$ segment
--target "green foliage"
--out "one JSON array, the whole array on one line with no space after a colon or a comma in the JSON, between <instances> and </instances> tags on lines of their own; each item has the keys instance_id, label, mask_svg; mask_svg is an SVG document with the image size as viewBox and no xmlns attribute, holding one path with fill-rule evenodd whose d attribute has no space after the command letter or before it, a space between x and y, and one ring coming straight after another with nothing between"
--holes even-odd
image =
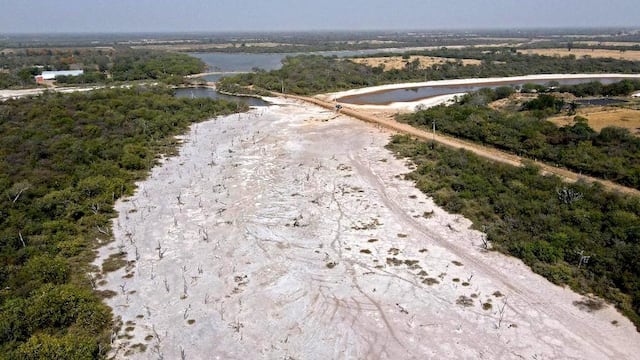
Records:
<instances>
[{"instance_id":1,"label":"green foliage","mask_svg":"<svg viewBox=\"0 0 640 360\"><path fill-rule=\"evenodd\" d=\"M554 113L558 113L564 105L564 101L555 97L555 96L547 94L541 94L534 99L526 102L522 105L522 110L550 110Z\"/></svg>"},{"instance_id":2,"label":"green foliage","mask_svg":"<svg viewBox=\"0 0 640 360\"><path fill-rule=\"evenodd\" d=\"M172 83L176 77L180 79L186 75L202 72L204 69L204 63L199 59L183 54L141 50L119 51L114 60L113 66L111 70L114 80L123 81L148 79L167 80Z\"/></svg>"},{"instance_id":3,"label":"green foliage","mask_svg":"<svg viewBox=\"0 0 640 360\"><path fill-rule=\"evenodd\" d=\"M281 69L267 72L263 71L224 78L219 85L225 90L233 85L252 86L272 91L280 91L284 82L285 92L302 95L315 94L390 83L417 81L486 77L501 77L534 74L563 73L640 73L640 62L612 59L563 57L551 57L514 53L505 47L504 48L446 49L410 52L409 55L437 56L455 59L442 63L433 65L426 69L420 68L416 62L410 62L404 68L385 71L383 67L371 67L335 57L323 57L315 55L304 55L285 58ZM465 65L460 59L466 58L477 59L483 61L478 65ZM530 84L523 86L524 91L542 89L546 86ZM385 53L371 56L396 56L400 54Z\"/></svg>"},{"instance_id":4,"label":"green foliage","mask_svg":"<svg viewBox=\"0 0 640 360\"><path fill-rule=\"evenodd\" d=\"M268 72L261 71L256 73L242 74L236 76L223 78L219 84L220 89L232 92L233 86L237 84L244 86L253 86L263 89L280 92L284 86L285 93L303 94L304 95L342 89L375 85L380 79L381 72L366 66L347 61L340 60L335 57L325 57L317 55L303 55L284 58L282 69Z\"/></svg>"},{"instance_id":5,"label":"green foliage","mask_svg":"<svg viewBox=\"0 0 640 360\"><path fill-rule=\"evenodd\" d=\"M131 193L135 181L141 179L156 162L157 154L174 152L176 144L174 137L195 121L247 109L233 102L173 97L171 90L162 88L131 88L68 94L51 93L36 97L0 102L0 190L0 353L11 358L38 359L83 359L99 357L98 344L107 349L106 335L111 319L110 311L92 290L86 275L94 255L95 239L104 237L111 224L114 203L119 197Z\"/></svg>"},{"instance_id":6,"label":"green foliage","mask_svg":"<svg viewBox=\"0 0 640 360\"><path fill-rule=\"evenodd\" d=\"M485 160L469 152L431 145L402 136L394 136L388 147L399 156L410 158L418 168L406 176L416 182L416 186L449 211L458 212L470 218L478 228L485 226L488 238L495 249L523 259L534 270L555 283L568 285L581 293L595 293L614 303L640 328L640 262L637 255L640 251L640 198L605 191L597 184L578 183L568 184L555 177L540 175L537 168L530 166L518 168ZM589 262L579 267L581 251L590 256Z\"/></svg>"},{"instance_id":7,"label":"green foliage","mask_svg":"<svg viewBox=\"0 0 640 360\"><path fill-rule=\"evenodd\" d=\"M542 119L550 112L555 112L561 102L552 96L543 93L535 100L529 102L523 107L535 110L531 112L510 113L497 111L485 106L480 106L469 101L476 96L472 94L464 98L462 102L449 106L439 106L398 117L400 121L406 122L414 126L431 129L434 121L441 132L492 146L515 153L519 155L546 161L552 164L559 164L575 171L616 182L631 187L640 188L640 140L622 128L606 127L598 134L583 121L577 121L572 125L558 127L550 122Z\"/></svg>"},{"instance_id":8,"label":"green foliage","mask_svg":"<svg viewBox=\"0 0 640 360\"><path fill-rule=\"evenodd\" d=\"M57 359L82 360L96 358L99 356L98 347L91 338L79 338L69 335L61 337L56 337L43 334L33 335L25 344L20 345L16 353L16 358L27 360L44 360Z\"/></svg>"},{"instance_id":9,"label":"green foliage","mask_svg":"<svg viewBox=\"0 0 640 360\"><path fill-rule=\"evenodd\" d=\"M635 91L640 90L640 80L632 80L626 79L619 82L605 85L599 82L592 82L581 84L566 86L562 86L558 87L557 91L571 93L578 97L593 96L626 96Z\"/></svg>"},{"instance_id":10,"label":"green foliage","mask_svg":"<svg viewBox=\"0 0 640 360\"><path fill-rule=\"evenodd\" d=\"M199 59L183 54L125 48L121 47L116 49L97 49L91 48L71 49L67 48L59 49L16 49L13 54L0 54L0 69L7 69L8 73L0 72L0 89L15 87L31 87L36 86L34 76L45 70L67 70L71 67L84 69L84 74L79 76L63 76L55 78L58 84L93 84L114 81L147 80L157 80L174 85L182 83L185 75L202 72L205 68L205 64Z\"/></svg>"}]
</instances>

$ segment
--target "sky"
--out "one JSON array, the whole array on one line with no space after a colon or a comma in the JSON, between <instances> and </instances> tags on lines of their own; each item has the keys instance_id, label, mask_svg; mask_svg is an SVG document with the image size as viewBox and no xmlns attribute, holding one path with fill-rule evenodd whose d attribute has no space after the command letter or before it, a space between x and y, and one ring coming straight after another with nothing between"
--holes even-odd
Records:
<instances>
[{"instance_id":1,"label":"sky","mask_svg":"<svg viewBox=\"0 0 640 360\"><path fill-rule=\"evenodd\" d=\"M329 0L313 1L291 0L54 0L0 0L0 33L48 33L199 32L367 30L432 30L522 28L613 27L640 27L640 5L637 0L397 0Z\"/></svg>"}]
</instances>

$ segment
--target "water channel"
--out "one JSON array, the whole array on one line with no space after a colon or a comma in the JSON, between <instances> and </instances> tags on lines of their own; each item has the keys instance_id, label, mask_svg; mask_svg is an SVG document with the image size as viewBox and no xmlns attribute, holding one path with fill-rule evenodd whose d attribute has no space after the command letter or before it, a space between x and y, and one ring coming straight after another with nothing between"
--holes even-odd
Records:
<instances>
[{"instance_id":1,"label":"water channel","mask_svg":"<svg viewBox=\"0 0 640 360\"><path fill-rule=\"evenodd\" d=\"M455 85L441 85L405 88L379 91L343 97L337 100L340 102L359 105L384 105L396 102L409 102L416 101L436 96L471 92L479 90L483 88L495 88L503 86L508 86L519 87L525 84L530 84L545 85L553 82L562 85L573 85L590 82L598 81L604 84L609 84L623 80L623 78L592 78L553 79L535 80L514 80L475 84Z\"/></svg>"},{"instance_id":2,"label":"water channel","mask_svg":"<svg viewBox=\"0 0 640 360\"><path fill-rule=\"evenodd\" d=\"M597 81L607 85L624 79L619 77L613 78L604 77L600 78L589 78L555 79L533 80L512 80L487 83L456 85L440 85L386 90L343 97L337 101L350 104L357 104L384 105L396 102L411 102L442 95L473 92L488 87L494 88L502 86L520 87L525 84L529 83L541 85L547 85L551 82L561 85L574 85L588 82ZM294 56L303 54L328 56L349 57L388 52L402 52L402 49L368 49L370 50L313 52L307 53L224 53L220 52L190 53L190 55L199 58L207 64L210 70L219 73L202 77L205 81L214 82L227 75L240 72L250 72L260 69L267 71L279 69L282 65L282 60L288 56ZM202 96L216 98L234 99L236 97L222 96L213 90L204 88L178 90L176 96ZM262 106L268 104L257 99L242 99L251 105Z\"/></svg>"},{"instance_id":3,"label":"water channel","mask_svg":"<svg viewBox=\"0 0 640 360\"><path fill-rule=\"evenodd\" d=\"M233 96L222 94L211 88L199 87L193 88L183 88L175 90L175 96L178 97L203 98L222 99L231 101L244 102L250 106L267 106L270 104L263 100L258 98Z\"/></svg>"}]
</instances>

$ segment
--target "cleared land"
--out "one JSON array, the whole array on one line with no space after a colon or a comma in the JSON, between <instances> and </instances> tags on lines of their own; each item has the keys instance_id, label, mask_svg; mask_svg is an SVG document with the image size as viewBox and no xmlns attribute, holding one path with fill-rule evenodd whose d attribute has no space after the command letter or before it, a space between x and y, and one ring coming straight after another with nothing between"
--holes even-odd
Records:
<instances>
[{"instance_id":1,"label":"cleared land","mask_svg":"<svg viewBox=\"0 0 640 360\"><path fill-rule=\"evenodd\" d=\"M625 60L636 61L640 61L640 51L630 50L625 51L602 49L573 49L569 51L565 48L555 48L553 49L534 49L520 50L519 53L530 55L531 54L536 54L546 56L559 56L561 57L573 55L577 58L580 58L585 56L589 56L593 58L611 58Z\"/></svg>"},{"instance_id":2,"label":"cleared land","mask_svg":"<svg viewBox=\"0 0 640 360\"><path fill-rule=\"evenodd\" d=\"M614 126L629 129L630 132L636 135L640 135L640 110L615 107L589 107L578 110L577 115L587 118L589 126L598 132L605 127L610 126ZM548 119L559 126L570 125L574 123L574 116L556 116Z\"/></svg>"},{"instance_id":3,"label":"cleared land","mask_svg":"<svg viewBox=\"0 0 640 360\"><path fill-rule=\"evenodd\" d=\"M323 359L488 358L492 359L535 358L631 358L640 351L640 336L630 322L609 306L597 311L587 311L590 300L549 283L515 259L482 249L482 234L469 229L469 220L445 213L399 175L408 171L407 166L382 147L388 142L389 132L317 107L289 99L269 108L226 117L192 126L178 157L168 159L155 169L133 197L116 205L120 216L114 221L115 242L101 249L99 263L113 253L126 252L127 268L107 274L101 286L117 293L107 301L125 324L114 340L115 358L197 358L204 355L213 359Z\"/></svg>"},{"instance_id":4,"label":"cleared land","mask_svg":"<svg viewBox=\"0 0 640 360\"><path fill-rule=\"evenodd\" d=\"M438 57L422 56L413 55L406 59L401 56L381 57L359 58L351 58L350 60L356 63L362 64L373 67L384 66L385 71L404 68L409 63L418 60L421 68L427 68L437 64L442 64L448 62L454 62L461 61L466 65L477 65L481 63L481 60L471 59L459 59Z\"/></svg>"},{"instance_id":5,"label":"cleared land","mask_svg":"<svg viewBox=\"0 0 640 360\"><path fill-rule=\"evenodd\" d=\"M597 41L577 41L573 43L576 44L583 44L591 46L610 46L627 47L640 46L640 42L623 42L605 41L601 42Z\"/></svg>"}]
</instances>

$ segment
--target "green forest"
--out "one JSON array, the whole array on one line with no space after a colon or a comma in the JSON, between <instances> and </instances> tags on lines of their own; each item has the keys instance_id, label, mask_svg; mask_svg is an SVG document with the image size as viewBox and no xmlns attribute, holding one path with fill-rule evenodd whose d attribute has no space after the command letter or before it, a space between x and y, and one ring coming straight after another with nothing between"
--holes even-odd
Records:
<instances>
[{"instance_id":1,"label":"green forest","mask_svg":"<svg viewBox=\"0 0 640 360\"><path fill-rule=\"evenodd\" d=\"M15 359L87 359L103 357L108 349L112 323L111 312L101 301L102 294L95 291L94 282L88 275L97 240L109 240L114 201L134 191L134 181L142 179L157 162L158 155L175 153L177 142L173 136L184 132L193 122L248 109L245 105L220 100L175 98L171 90L159 87L137 88L115 89L72 94L46 93L41 96L0 102L0 261L0 358Z\"/></svg>"},{"instance_id":2,"label":"green forest","mask_svg":"<svg viewBox=\"0 0 640 360\"><path fill-rule=\"evenodd\" d=\"M55 79L58 84L99 84L111 82L139 80L156 80L172 84L178 84L182 82L184 76L204 71L205 65L201 60L184 54L124 48L115 48L96 49L87 48L83 49L16 49L11 53L0 53L0 70L6 69L0 72L0 89L37 86L33 77L45 70L67 70L73 67L84 70L84 74L80 76L66 76Z\"/></svg>"},{"instance_id":3,"label":"green forest","mask_svg":"<svg viewBox=\"0 0 640 360\"><path fill-rule=\"evenodd\" d=\"M445 50L413 53L417 55L440 56L454 58L475 58L483 61L478 65L465 65L460 61L451 61L441 64L436 64L426 69L420 68L419 61L407 61L404 68L385 71L383 66L371 67L335 57L324 57L317 55L303 55L285 58L281 69L267 72L261 71L224 78L219 85L221 89L238 90L234 85L253 86L257 90L280 91L284 87L286 93L309 95L400 82L469 78L502 77L534 74L563 73L640 73L640 62L613 59L562 57L551 57L513 53L508 49L492 49L485 52L476 49L464 50ZM381 56L390 56L390 54L381 54Z\"/></svg>"},{"instance_id":4,"label":"green forest","mask_svg":"<svg viewBox=\"0 0 640 360\"><path fill-rule=\"evenodd\" d=\"M397 116L398 120L420 128L431 129L435 121L437 131L501 149L526 157L562 166L577 172L616 182L623 185L640 189L640 139L632 134L626 129L614 127L606 127L598 133L588 126L585 118L577 117L573 124L560 127L546 120L548 116L559 112L565 105L564 101L548 94L540 94L537 98L524 103L520 111L503 111L490 108L487 103L500 97L490 88L467 95L451 106L438 106L408 114ZM592 83L563 88L568 92L590 93L596 95L626 93L640 87L640 81L626 81L604 86L598 83ZM570 109L575 108L576 104L568 104ZM508 90L501 93L508 94Z\"/></svg>"},{"instance_id":5,"label":"green forest","mask_svg":"<svg viewBox=\"0 0 640 360\"><path fill-rule=\"evenodd\" d=\"M531 165L520 168L485 160L465 150L454 150L397 134L387 147L400 157L411 159L417 169L406 175L422 191L433 198L435 202L449 212L462 214L472 220L476 228L484 231L492 248L520 258L536 272L557 284L564 284L581 293L594 293L612 302L640 328L640 217L640 198L606 191L598 184L577 183L569 184L554 176L542 176L537 168ZM591 256L587 262L581 256Z\"/></svg>"}]
</instances>

